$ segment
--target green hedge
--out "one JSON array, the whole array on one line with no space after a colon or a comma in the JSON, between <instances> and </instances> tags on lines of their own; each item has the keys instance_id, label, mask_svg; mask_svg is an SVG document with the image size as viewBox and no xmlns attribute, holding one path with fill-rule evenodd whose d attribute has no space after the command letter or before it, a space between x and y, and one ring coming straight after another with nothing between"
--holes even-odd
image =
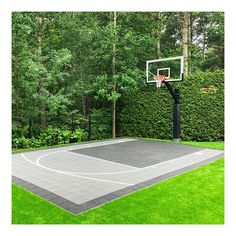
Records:
<instances>
[{"instance_id":1,"label":"green hedge","mask_svg":"<svg viewBox=\"0 0 236 236\"><path fill-rule=\"evenodd\" d=\"M224 71L220 70L213 71L215 72L209 71L205 72L197 71L186 78L183 83L179 83L171 84L175 87L180 89L181 103L181 136L183 140L209 141L220 140L224 140ZM148 85L142 90L123 98L123 108L120 114L120 131L122 135L141 137L148 137L164 139L172 139L172 108L173 100L166 88L157 90L154 84L151 85Z\"/></svg>"}]
</instances>

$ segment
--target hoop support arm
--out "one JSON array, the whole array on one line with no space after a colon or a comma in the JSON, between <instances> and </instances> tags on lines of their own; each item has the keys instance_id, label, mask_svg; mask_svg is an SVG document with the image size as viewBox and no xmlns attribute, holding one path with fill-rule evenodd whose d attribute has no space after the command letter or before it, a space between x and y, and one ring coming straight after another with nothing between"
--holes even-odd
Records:
<instances>
[{"instance_id":1,"label":"hoop support arm","mask_svg":"<svg viewBox=\"0 0 236 236\"><path fill-rule=\"evenodd\" d=\"M173 89L171 85L167 82L164 81L163 83L165 84L168 90L172 96L176 104L180 103L179 102L179 90L177 89Z\"/></svg>"}]
</instances>

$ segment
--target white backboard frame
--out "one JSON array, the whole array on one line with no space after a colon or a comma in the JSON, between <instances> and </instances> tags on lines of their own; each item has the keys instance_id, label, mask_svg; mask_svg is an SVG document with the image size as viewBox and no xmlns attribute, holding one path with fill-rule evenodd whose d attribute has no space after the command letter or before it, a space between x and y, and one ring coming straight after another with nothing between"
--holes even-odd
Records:
<instances>
[{"instance_id":1,"label":"white backboard frame","mask_svg":"<svg viewBox=\"0 0 236 236\"><path fill-rule=\"evenodd\" d=\"M156 81L154 80L149 80L149 77L150 73L154 76L156 76L149 71L149 64L157 62L166 61L176 60L180 60L180 72L179 79L172 79L170 78L171 68L161 68L157 69L157 75L159 75L159 71L162 70L168 70L168 76L166 80L164 81L169 82L179 82L183 80L184 66L184 57L182 56L176 56L178 57L163 58L152 60L150 60L146 61L146 82L149 83L156 83Z\"/></svg>"}]
</instances>

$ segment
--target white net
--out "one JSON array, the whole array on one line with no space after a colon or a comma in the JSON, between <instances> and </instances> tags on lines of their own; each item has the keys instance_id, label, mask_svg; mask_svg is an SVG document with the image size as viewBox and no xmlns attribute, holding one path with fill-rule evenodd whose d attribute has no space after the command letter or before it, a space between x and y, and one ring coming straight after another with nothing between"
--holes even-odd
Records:
<instances>
[{"instance_id":1,"label":"white net","mask_svg":"<svg viewBox=\"0 0 236 236\"><path fill-rule=\"evenodd\" d=\"M160 88L163 81L165 81L166 77L162 75L158 75L160 76L154 76L154 78L156 82L156 87L159 88Z\"/></svg>"},{"instance_id":2,"label":"white net","mask_svg":"<svg viewBox=\"0 0 236 236\"><path fill-rule=\"evenodd\" d=\"M156 80L156 87L158 88L162 87L161 86L162 81L160 80Z\"/></svg>"}]
</instances>

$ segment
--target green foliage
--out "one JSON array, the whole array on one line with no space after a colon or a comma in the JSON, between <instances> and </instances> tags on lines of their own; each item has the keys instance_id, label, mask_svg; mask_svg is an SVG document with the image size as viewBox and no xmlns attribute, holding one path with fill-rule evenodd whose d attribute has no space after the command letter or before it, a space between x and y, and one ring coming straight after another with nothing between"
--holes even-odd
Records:
<instances>
[{"instance_id":1,"label":"green foliage","mask_svg":"<svg viewBox=\"0 0 236 236\"><path fill-rule=\"evenodd\" d=\"M221 70L217 70L213 72L205 72L197 71L186 78L183 83L172 85L180 87L181 103L181 127L182 133L181 135L183 140L209 141L216 140L224 140L224 72ZM123 108L120 115L121 125L121 135L143 137L149 137L165 139L172 139L172 106L173 100L167 89L161 89L157 90L153 84L149 87L140 92L124 98L123 103Z\"/></svg>"},{"instance_id":2,"label":"green foliage","mask_svg":"<svg viewBox=\"0 0 236 236\"><path fill-rule=\"evenodd\" d=\"M85 130L80 129L76 129L76 130L75 132L71 134L70 140L72 143L77 142L86 141L87 139L87 132L83 131Z\"/></svg>"},{"instance_id":3,"label":"green foliage","mask_svg":"<svg viewBox=\"0 0 236 236\"><path fill-rule=\"evenodd\" d=\"M111 116L108 110L103 109L92 109L91 114L91 135L92 140L98 140L108 138L112 137L111 136Z\"/></svg>"},{"instance_id":4,"label":"green foliage","mask_svg":"<svg viewBox=\"0 0 236 236\"><path fill-rule=\"evenodd\" d=\"M160 40L161 57L177 56L182 54L182 34L183 12L129 12L117 12L116 27L114 27L113 20L114 13L108 12L33 12L13 12L12 17L12 128L13 139L32 136L36 137L35 146L41 145L37 137L42 133L48 132L50 126L64 130L70 129L68 118L73 112L83 118L75 121L81 129L85 129L86 125L84 121L92 108L102 109L116 103L117 111L121 110L120 104L130 97L146 97L145 90L148 95L152 105L156 100L154 89L148 89L144 87L145 69L145 61L156 58L157 54L157 40ZM212 98L219 95L212 86L198 85L197 70L206 71L206 78L209 76L209 69L212 73L224 67L224 12L191 12L191 34L189 70L196 80L196 85L189 84L190 88L202 86L202 99L206 98L203 109L199 108L201 102L192 102L193 114L189 120L185 117L182 123L184 130L183 137L189 139L194 130L200 129L196 121L202 110L207 113L209 113L205 104L214 102L216 110L220 99L216 101ZM139 129L141 136L146 136L157 137L156 131L159 126L162 138L171 138L171 117L160 114L157 109L148 105L145 109L150 110L151 117L139 118L147 115L143 114L139 115L137 109L136 119L131 117L134 127L127 129L125 125L121 124L123 134L136 134ZM110 120L96 118L93 137L96 139L110 136ZM210 139L222 139L222 125L216 128L209 120L208 130ZM161 106L162 102L169 104L163 114L171 114L171 99L157 101ZM54 136L50 133L44 137L43 143L54 143ZM59 142L70 142L61 135L58 135ZM138 130L135 123L143 121L143 131L140 124ZM191 100L188 93L184 94L185 88L181 95ZM150 125L157 116L159 120L154 124ZM135 104L130 106L138 106L142 110L142 104ZM165 97L170 97L164 92L160 92ZM194 139L202 138L194 135ZM201 123L205 128L207 123ZM185 108L181 110L188 113ZM189 123L189 128L184 124ZM112 47L115 42L115 49Z\"/></svg>"},{"instance_id":5,"label":"green foliage","mask_svg":"<svg viewBox=\"0 0 236 236\"><path fill-rule=\"evenodd\" d=\"M93 83L93 89L97 94L96 98L98 99L100 95L100 97L105 98L109 101L117 101L121 96L122 91L124 93L130 91L134 91L136 87L136 83L134 79L126 74L121 74L123 75L113 75L111 79L106 75L99 76L96 78L96 82Z\"/></svg>"},{"instance_id":6,"label":"green foliage","mask_svg":"<svg viewBox=\"0 0 236 236\"><path fill-rule=\"evenodd\" d=\"M22 126L27 126L29 118L36 120L41 116L45 117L45 120L62 114L65 115L71 102L68 95L64 89L65 82L69 77L70 64L72 57L71 52L66 48L57 48L59 41L54 39L57 33L54 23L57 18L57 14L53 16L49 13L13 13L13 28L12 32L13 40L12 50L13 74L12 82L13 88L13 119Z\"/></svg>"},{"instance_id":7,"label":"green foliage","mask_svg":"<svg viewBox=\"0 0 236 236\"><path fill-rule=\"evenodd\" d=\"M87 132L81 129L76 129L74 133L73 133L69 130L62 130L58 128L47 127L49 128L44 132L40 134L37 138L34 138L34 137L30 139L23 136L18 138L14 138L12 143L13 147L18 149L31 148L35 148L43 146L50 146L62 144L74 143L83 141L87 140Z\"/></svg>"},{"instance_id":8,"label":"green foliage","mask_svg":"<svg viewBox=\"0 0 236 236\"><path fill-rule=\"evenodd\" d=\"M224 12L213 12L215 13L209 12L208 13L202 12L193 12L192 15L192 35L193 43L191 46L191 63L190 68L197 67L203 70L214 70L218 68L223 69L224 67Z\"/></svg>"},{"instance_id":9,"label":"green foliage","mask_svg":"<svg viewBox=\"0 0 236 236\"><path fill-rule=\"evenodd\" d=\"M22 137L15 139L13 139L13 147L21 149L22 148L28 148L31 146L31 142L30 139L26 138L23 136Z\"/></svg>"}]
</instances>

